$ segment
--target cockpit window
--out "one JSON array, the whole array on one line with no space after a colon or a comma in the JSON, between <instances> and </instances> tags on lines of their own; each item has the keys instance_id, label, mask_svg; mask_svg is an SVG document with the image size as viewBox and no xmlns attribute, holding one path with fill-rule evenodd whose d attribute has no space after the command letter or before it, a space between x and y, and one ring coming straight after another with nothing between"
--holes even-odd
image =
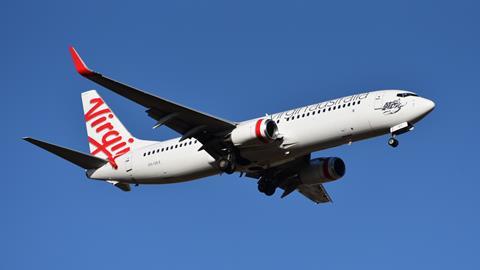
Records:
<instances>
[{"instance_id":1,"label":"cockpit window","mask_svg":"<svg viewBox=\"0 0 480 270\"><path fill-rule=\"evenodd\" d=\"M400 93L396 95L398 96L396 97L402 97L415 96L415 97L419 95L412 93Z\"/></svg>"}]
</instances>

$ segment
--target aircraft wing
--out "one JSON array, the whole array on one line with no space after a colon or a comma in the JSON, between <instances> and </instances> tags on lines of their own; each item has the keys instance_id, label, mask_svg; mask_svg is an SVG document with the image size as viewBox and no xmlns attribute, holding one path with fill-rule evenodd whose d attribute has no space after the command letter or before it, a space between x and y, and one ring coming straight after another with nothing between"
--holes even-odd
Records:
<instances>
[{"instance_id":1,"label":"aircraft wing","mask_svg":"<svg viewBox=\"0 0 480 270\"><path fill-rule=\"evenodd\" d=\"M147 108L148 115L157 121L154 128L165 125L181 134L183 139L194 137L204 145L204 149L215 158L218 154L221 145L218 145L218 139L229 133L236 126L236 122L231 122L187 107L159 97L136 88L127 85L109 78L88 68L73 47L69 48L76 68L79 74L88 79L111 90L116 93L141 105Z\"/></svg>"}]
</instances>

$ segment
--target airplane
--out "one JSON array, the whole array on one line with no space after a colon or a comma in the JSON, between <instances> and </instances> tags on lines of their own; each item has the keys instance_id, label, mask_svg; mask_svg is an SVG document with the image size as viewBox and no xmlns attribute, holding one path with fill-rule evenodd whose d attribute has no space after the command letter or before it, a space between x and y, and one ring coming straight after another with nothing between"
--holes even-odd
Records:
<instances>
[{"instance_id":1,"label":"airplane","mask_svg":"<svg viewBox=\"0 0 480 270\"><path fill-rule=\"evenodd\" d=\"M296 190L315 203L324 203L333 201L322 184L340 179L345 175L346 165L340 157L311 158L310 153L383 135L389 134L388 145L395 147L399 146L398 135L411 131L417 123L435 108L435 103L410 91L400 90L382 90L356 94L239 122L229 121L179 104L116 81L88 68L75 49L69 47L76 71L84 77L146 108L146 114L155 121L153 128L166 126L179 133L180 137L164 141L154 141L138 139L132 135L95 90L86 91L81 94L89 144L90 154L84 153L29 137L23 139L85 169L87 178L105 181L124 191L131 191L130 185L149 184L163 184L185 182L223 173L230 174L237 172L242 176L254 179L258 184L258 190L268 196L272 196L278 188L283 190L282 199Z\"/></svg>"}]
</instances>

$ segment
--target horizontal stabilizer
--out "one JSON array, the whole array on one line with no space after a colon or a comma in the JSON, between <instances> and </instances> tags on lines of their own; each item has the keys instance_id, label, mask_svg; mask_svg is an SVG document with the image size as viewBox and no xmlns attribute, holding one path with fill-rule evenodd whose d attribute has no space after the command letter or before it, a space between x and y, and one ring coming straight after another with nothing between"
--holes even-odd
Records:
<instances>
[{"instance_id":1,"label":"horizontal stabilizer","mask_svg":"<svg viewBox=\"0 0 480 270\"><path fill-rule=\"evenodd\" d=\"M38 140L28 137L24 137L23 139L58 156L71 162L72 163L85 169L95 169L101 167L109 161L94 156L63 147Z\"/></svg>"}]
</instances>

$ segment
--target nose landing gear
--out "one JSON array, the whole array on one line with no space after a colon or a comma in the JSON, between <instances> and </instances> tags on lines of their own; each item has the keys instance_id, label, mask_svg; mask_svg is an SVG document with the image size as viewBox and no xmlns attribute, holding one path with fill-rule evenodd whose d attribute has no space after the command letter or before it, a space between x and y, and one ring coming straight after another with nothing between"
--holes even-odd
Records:
<instances>
[{"instance_id":1,"label":"nose landing gear","mask_svg":"<svg viewBox=\"0 0 480 270\"><path fill-rule=\"evenodd\" d=\"M389 145L394 148L398 146L399 145L399 141L396 138L396 136L401 134L405 133L414 129L414 126L408 122L404 122L390 128L391 137L388 141L388 145Z\"/></svg>"},{"instance_id":2,"label":"nose landing gear","mask_svg":"<svg viewBox=\"0 0 480 270\"><path fill-rule=\"evenodd\" d=\"M398 146L399 145L399 141L394 137L391 137L388 141L388 145L394 148Z\"/></svg>"}]
</instances>

